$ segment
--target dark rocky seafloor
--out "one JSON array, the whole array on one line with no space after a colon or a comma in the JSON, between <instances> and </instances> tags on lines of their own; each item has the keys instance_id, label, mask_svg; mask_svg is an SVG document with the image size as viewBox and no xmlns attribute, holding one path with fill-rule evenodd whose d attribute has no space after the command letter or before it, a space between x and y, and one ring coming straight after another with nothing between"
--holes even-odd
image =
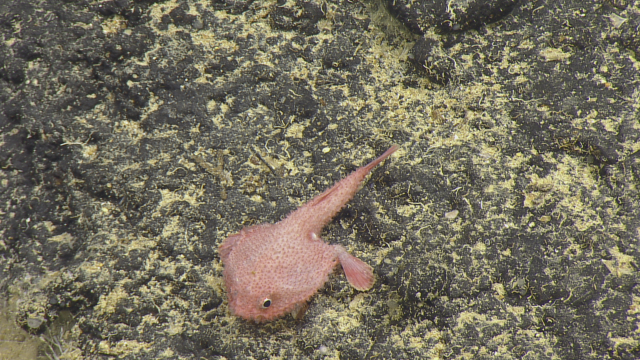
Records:
<instances>
[{"instance_id":1,"label":"dark rocky seafloor","mask_svg":"<svg viewBox=\"0 0 640 360\"><path fill-rule=\"evenodd\" d=\"M244 0L8 1L0 4L0 359L415 359L640 359L640 0L520 0L256 1ZM228 314L217 247L226 236L252 224L276 221L393 144L402 148L373 173L356 196L323 231L324 240L340 245L373 266L378 280L370 292L354 292L339 270L313 299L301 321L288 317L259 326Z\"/></svg>"}]
</instances>

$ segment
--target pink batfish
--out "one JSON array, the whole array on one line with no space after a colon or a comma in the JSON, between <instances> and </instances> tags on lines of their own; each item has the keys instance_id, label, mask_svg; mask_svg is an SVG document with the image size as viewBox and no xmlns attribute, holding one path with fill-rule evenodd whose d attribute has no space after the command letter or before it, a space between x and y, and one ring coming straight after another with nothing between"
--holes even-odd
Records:
<instances>
[{"instance_id":1,"label":"pink batfish","mask_svg":"<svg viewBox=\"0 0 640 360\"><path fill-rule=\"evenodd\" d=\"M361 291L368 290L373 286L375 280L372 267L347 252L345 248L339 245L329 245L319 237L323 228L357 192L362 181L370 171L398 149L395 144L379 157L367 165L358 169L290 214L286 218L275 224L262 224L248 227L226 238L219 247L219 253L224 265L224 278L228 296L228 302L231 312L240 317L258 322L269 321L291 312L296 318L300 318L306 309L307 301L324 285L335 266L340 262L348 281L354 288Z\"/></svg>"}]
</instances>

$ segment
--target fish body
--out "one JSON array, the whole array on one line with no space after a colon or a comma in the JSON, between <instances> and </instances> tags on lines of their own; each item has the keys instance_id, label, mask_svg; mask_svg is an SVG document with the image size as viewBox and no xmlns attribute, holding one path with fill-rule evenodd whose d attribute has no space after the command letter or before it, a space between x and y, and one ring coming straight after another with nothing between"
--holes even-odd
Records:
<instances>
[{"instance_id":1,"label":"fish body","mask_svg":"<svg viewBox=\"0 0 640 360\"><path fill-rule=\"evenodd\" d=\"M234 315L258 322L270 321L288 313L303 313L308 300L326 283L329 275L337 265L341 264L349 282L355 289L363 291L368 290L373 286L375 279L372 267L350 254L341 245L329 245L319 237L323 228L355 194L367 174L399 148L394 145L379 157L367 165L358 169L290 214L286 218L275 224L262 224L248 227L226 238L218 248L224 267L223 275L227 291L229 308Z\"/></svg>"}]
</instances>

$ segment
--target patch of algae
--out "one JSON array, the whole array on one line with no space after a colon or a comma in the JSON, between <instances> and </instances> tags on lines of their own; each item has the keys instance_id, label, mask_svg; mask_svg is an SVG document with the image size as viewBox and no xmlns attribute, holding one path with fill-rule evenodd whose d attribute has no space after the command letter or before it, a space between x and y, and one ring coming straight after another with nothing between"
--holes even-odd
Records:
<instances>
[{"instance_id":1,"label":"patch of algae","mask_svg":"<svg viewBox=\"0 0 640 360\"><path fill-rule=\"evenodd\" d=\"M43 322L43 318L35 316L27 319L25 326L32 329L35 333L29 333L18 326L15 315L19 306L29 294L19 290L21 284L16 284L11 287L8 299L0 299L0 359L16 359L33 360L55 359L76 360L83 359L82 352L78 346L77 338L80 332L70 311L61 311L53 323L52 321L41 335L36 335L35 332ZM45 283L52 281L52 277L45 277ZM35 305L30 304L33 312Z\"/></svg>"},{"instance_id":2,"label":"patch of algae","mask_svg":"<svg viewBox=\"0 0 640 360\"><path fill-rule=\"evenodd\" d=\"M150 344L145 343L134 340L120 340L114 344L110 342L106 341L100 342L98 348L98 352L105 355L113 356L136 355L140 355L145 350L150 348Z\"/></svg>"},{"instance_id":3,"label":"patch of algae","mask_svg":"<svg viewBox=\"0 0 640 360\"><path fill-rule=\"evenodd\" d=\"M116 309L119 303L123 300L129 297L128 293L120 286L118 286L109 293L100 297L98 304L94 308L98 316L103 316L112 314Z\"/></svg>"},{"instance_id":4,"label":"patch of algae","mask_svg":"<svg viewBox=\"0 0 640 360\"><path fill-rule=\"evenodd\" d=\"M12 299L8 300L0 300L0 359L36 359L38 352L38 345L40 341L35 337L31 336L25 331L16 325L15 316L17 297Z\"/></svg>"}]
</instances>

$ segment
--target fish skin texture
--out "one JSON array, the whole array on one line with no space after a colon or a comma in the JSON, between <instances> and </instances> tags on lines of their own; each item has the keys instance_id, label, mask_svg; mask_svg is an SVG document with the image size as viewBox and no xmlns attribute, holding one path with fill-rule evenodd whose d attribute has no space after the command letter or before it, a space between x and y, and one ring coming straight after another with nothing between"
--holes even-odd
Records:
<instances>
[{"instance_id":1,"label":"fish skin texture","mask_svg":"<svg viewBox=\"0 0 640 360\"><path fill-rule=\"evenodd\" d=\"M370 290L375 281L372 267L347 252L345 248L339 245L329 245L321 239L320 234L323 228L357 192L361 183L369 172L399 148L394 145L372 162L358 169L275 224L263 224L247 227L225 239L219 247L219 251L224 267L223 274L228 297L229 310L235 315L245 319L260 322L270 321L289 313L299 314L300 309L306 309L307 301L325 284L334 268L340 263L350 284L359 291Z\"/></svg>"}]
</instances>

